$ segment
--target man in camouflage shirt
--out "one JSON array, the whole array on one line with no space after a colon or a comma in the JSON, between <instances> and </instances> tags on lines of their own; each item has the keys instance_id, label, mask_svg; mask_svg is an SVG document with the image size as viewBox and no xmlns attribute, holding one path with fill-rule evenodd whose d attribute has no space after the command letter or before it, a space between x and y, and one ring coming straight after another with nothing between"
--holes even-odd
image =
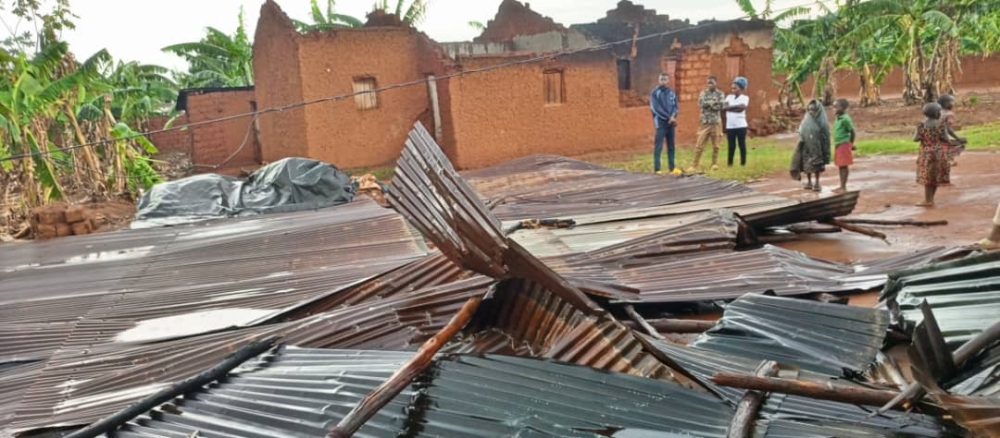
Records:
<instances>
[{"instance_id":1,"label":"man in camouflage shirt","mask_svg":"<svg viewBox=\"0 0 1000 438\"><path fill-rule=\"evenodd\" d=\"M712 170L716 170L719 150L719 142L722 136L722 123L721 112L725 99L725 94L717 88L717 80L716 76L709 76L706 89L702 91L699 98L700 116L700 125L698 133L693 165L688 171L693 173L699 171L700 159L707 141L711 140L713 148L712 163Z\"/></svg>"}]
</instances>

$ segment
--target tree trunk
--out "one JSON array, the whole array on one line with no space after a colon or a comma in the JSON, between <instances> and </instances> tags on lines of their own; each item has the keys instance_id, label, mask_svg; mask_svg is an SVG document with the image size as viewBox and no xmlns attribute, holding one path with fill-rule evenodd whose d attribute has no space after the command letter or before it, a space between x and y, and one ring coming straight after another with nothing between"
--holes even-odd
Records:
<instances>
[{"instance_id":1,"label":"tree trunk","mask_svg":"<svg viewBox=\"0 0 1000 438\"><path fill-rule=\"evenodd\" d=\"M874 76L870 64L865 63L859 73L860 85L860 99L862 107L876 106L876 105L880 104L880 97L878 91L878 87L875 83Z\"/></svg>"},{"instance_id":2,"label":"tree trunk","mask_svg":"<svg viewBox=\"0 0 1000 438\"><path fill-rule=\"evenodd\" d=\"M904 87L903 96L904 102L908 105L914 105L922 102L923 96L921 90L921 71L923 68L923 54L916 28L911 31L911 40L910 57L906 61L904 71Z\"/></svg>"}]
</instances>

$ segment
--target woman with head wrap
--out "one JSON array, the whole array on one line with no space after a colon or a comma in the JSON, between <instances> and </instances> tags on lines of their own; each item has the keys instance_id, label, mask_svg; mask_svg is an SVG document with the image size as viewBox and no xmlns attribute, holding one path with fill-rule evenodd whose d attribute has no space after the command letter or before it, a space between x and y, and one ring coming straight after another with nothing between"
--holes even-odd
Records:
<instances>
[{"instance_id":1,"label":"woman with head wrap","mask_svg":"<svg viewBox=\"0 0 1000 438\"><path fill-rule=\"evenodd\" d=\"M824 108L818 100L814 99L807 105L807 111L799 128L800 139L792 159L790 171L793 179L801 180L801 173L806 173L807 181L802 188L808 190L821 191L820 176L826 165L830 163L830 127ZM815 183L813 183L813 175L815 175Z\"/></svg>"},{"instance_id":2,"label":"woman with head wrap","mask_svg":"<svg viewBox=\"0 0 1000 438\"><path fill-rule=\"evenodd\" d=\"M746 111L749 105L749 98L745 93L748 83L745 77L736 77L733 81L731 89L732 93L726 96L723 111L726 111L726 128L728 144L728 165L730 168L733 164L736 147L738 143L741 158L740 162L741 166L745 166L746 162L746 138L748 125L746 115Z\"/></svg>"}]
</instances>

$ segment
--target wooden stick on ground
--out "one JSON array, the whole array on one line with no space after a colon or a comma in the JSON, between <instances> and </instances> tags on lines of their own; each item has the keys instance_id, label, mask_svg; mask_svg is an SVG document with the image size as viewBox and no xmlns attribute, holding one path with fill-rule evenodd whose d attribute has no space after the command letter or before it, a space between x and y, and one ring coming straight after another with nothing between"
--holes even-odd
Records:
<instances>
[{"instance_id":1,"label":"wooden stick on ground","mask_svg":"<svg viewBox=\"0 0 1000 438\"><path fill-rule=\"evenodd\" d=\"M661 340L665 340L665 338L640 315L636 311L632 305L626 305L625 309L628 315L651 336L656 339Z\"/></svg>"},{"instance_id":2,"label":"wooden stick on ground","mask_svg":"<svg viewBox=\"0 0 1000 438\"><path fill-rule=\"evenodd\" d=\"M482 297L475 297L469 299L445 327L434 336L423 344L414 356L381 385L369 394L328 433L327 438L346 438L351 436L371 417L409 385L411 381L430 366L435 355L471 318L482 301Z\"/></svg>"},{"instance_id":3,"label":"wooden stick on ground","mask_svg":"<svg viewBox=\"0 0 1000 438\"><path fill-rule=\"evenodd\" d=\"M702 333L710 329L715 325L714 321L683 319L645 319L646 323L660 333L681 333L685 334L694 333ZM632 321L623 321L623 324L633 329L639 326L637 323Z\"/></svg>"},{"instance_id":4,"label":"wooden stick on ground","mask_svg":"<svg viewBox=\"0 0 1000 438\"><path fill-rule=\"evenodd\" d=\"M821 382L728 373L717 373L710 379L715 383L723 386L786 394L803 396L816 399L874 406L879 406L893 399L900 392L888 390L880 390L837 384L830 382Z\"/></svg>"},{"instance_id":5,"label":"wooden stick on ground","mask_svg":"<svg viewBox=\"0 0 1000 438\"><path fill-rule=\"evenodd\" d=\"M861 219L841 218L839 221L850 224L872 225L891 226L916 226L920 227L941 226L949 225L947 220L929 221L903 220L896 221L867 219Z\"/></svg>"},{"instance_id":6,"label":"wooden stick on ground","mask_svg":"<svg viewBox=\"0 0 1000 438\"><path fill-rule=\"evenodd\" d=\"M887 235L869 228L850 224L837 219L828 219L823 221L824 223L836 226L846 230L854 232L887 241Z\"/></svg>"},{"instance_id":7,"label":"wooden stick on ground","mask_svg":"<svg viewBox=\"0 0 1000 438\"><path fill-rule=\"evenodd\" d=\"M732 420L727 434L727 438L747 438L751 436L756 418L765 396L764 393L757 391L748 391L744 395L739 403L735 414ZM779 370L777 362L772 361L768 361L761 364L756 371L756 376L761 377L772 377L777 375Z\"/></svg>"}]
</instances>

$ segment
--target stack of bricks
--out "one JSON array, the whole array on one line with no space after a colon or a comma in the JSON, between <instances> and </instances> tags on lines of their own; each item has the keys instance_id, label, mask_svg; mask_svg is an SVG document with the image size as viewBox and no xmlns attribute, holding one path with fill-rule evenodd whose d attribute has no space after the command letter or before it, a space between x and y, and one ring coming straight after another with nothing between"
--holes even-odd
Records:
<instances>
[{"instance_id":1,"label":"stack of bricks","mask_svg":"<svg viewBox=\"0 0 1000 438\"><path fill-rule=\"evenodd\" d=\"M32 213L31 221L33 234L36 239L46 239L74 235L83 235L92 233L95 228L88 211L82 206L50 205L36 208Z\"/></svg>"}]
</instances>

